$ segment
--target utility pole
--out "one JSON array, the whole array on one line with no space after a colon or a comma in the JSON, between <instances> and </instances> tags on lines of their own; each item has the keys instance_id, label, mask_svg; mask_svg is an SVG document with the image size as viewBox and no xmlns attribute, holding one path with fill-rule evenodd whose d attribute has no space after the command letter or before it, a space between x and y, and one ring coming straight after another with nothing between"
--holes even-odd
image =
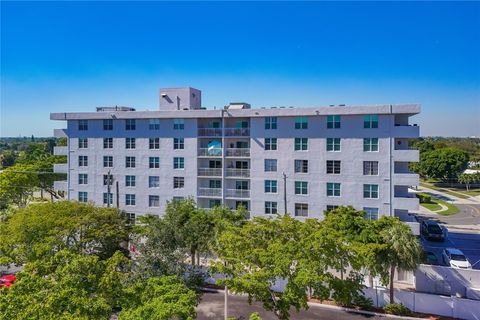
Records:
<instances>
[{"instance_id":1,"label":"utility pole","mask_svg":"<svg viewBox=\"0 0 480 320\"><path fill-rule=\"evenodd\" d=\"M287 187L286 180L287 176L286 176L285 172L281 173L283 174L284 190L283 189L284 193L284 215L288 214L287 213L287 196L286 185Z\"/></svg>"},{"instance_id":2,"label":"utility pole","mask_svg":"<svg viewBox=\"0 0 480 320\"><path fill-rule=\"evenodd\" d=\"M111 195L111 187L113 180L111 176L110 169L107 174L107 205L108 209L110 207Z\"/></svg>"},{"instance_id":3,"label":"utility pole","mask_svg":"<svg viewBox=\"0 0 480 320\"><path fill-rule=\"evenodd\" d=\"M224 303L224 320L228 320L228 288L225 284L225 288Z\"/></svg>"}]
</instances>

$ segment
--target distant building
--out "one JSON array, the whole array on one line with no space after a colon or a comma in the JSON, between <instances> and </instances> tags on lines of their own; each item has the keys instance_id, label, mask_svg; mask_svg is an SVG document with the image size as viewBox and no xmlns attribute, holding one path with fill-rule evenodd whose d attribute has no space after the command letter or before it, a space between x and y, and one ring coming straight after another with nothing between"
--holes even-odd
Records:
<instances>
[{"instance_id":1,"label":"distant building","mask_svg":"<svg viewBox=\"0 0 480 320\"><path fill-rule=\"evenodd\" d=\"M52 113L50 119L68 122L66 128L55 130L55 135L68 137L68 147L55 147L55 155L68 155L68 163L55 165L55 172L67 173L68 180L54 183L56 189L66 191L70 200L91 201L97 204L116 206L117 194L119 207L135 216L148 213L160 215L164 212L166 201L193 196L200 207L209 208L222 204L234 208L244 205L252 216L268 215L287 212L297 217L323 218L324 211L342 205L349 205L366 211L369 218L376 219L381 215L404 216L410 210L418 209L418 199L408 192L408 186L418 186L419 177L408 169L409 162L419 161L419 151L409 149L408 140L419 136L419 127L410 124L409 119L420 112L419 105L332 106L306 108L280 107L253 109L246 103L232 103L219 111L201 107L201 91L193 88L160 89L160 111L137 111L127 107L97 108L97 112L65 113Z\"/></svg>"}]
</instances>

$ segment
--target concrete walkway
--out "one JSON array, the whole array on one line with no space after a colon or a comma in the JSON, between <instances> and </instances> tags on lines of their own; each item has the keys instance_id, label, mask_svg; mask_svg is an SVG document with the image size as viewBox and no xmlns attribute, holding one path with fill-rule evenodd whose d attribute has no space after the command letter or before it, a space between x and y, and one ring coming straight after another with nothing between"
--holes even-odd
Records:
<instances>
[{"instance_id":1,"label":"concrete walkway","mask_svg":"<svg viewBox=\"0 0 480 320\"><path fill-rule=\"evenodd\" d=\"M455 204L480 204L480 196L471 197L467 199L465 199L450 195L437 190L432 189L422 186L418 186L418 187L417 191L426 193L445 201Z\"/></svg>"}]
</instances>

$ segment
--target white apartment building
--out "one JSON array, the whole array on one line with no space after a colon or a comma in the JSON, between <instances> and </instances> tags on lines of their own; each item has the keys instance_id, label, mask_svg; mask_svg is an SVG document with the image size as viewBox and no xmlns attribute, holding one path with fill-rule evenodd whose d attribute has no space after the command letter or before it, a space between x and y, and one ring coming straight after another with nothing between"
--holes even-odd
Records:
<instances>
[{"instance_id":1,"label":"white apartment building","mask_svg":"<svg viewBox=\"0 0 480 320\"><path fill-rule=\"evenodd\" d=\"M366 211L368 217L375 219L381 215L404 216L410 210L418 210L418 199L408 192L408 186L418 186L419 176L409 171L408 164L419 160L419 151L409 149L408 140L419 136L419 127L410 123L410 118L420 112L420 106L415 104L396 105L350 106L345 105L304 108L280 107L253 109L247 103L233 103L221 110L201 108L201 91L192 88L160 89L160 111L137 111L128 107L97 108L97 112L65 113L52 113L50 119L66 121L66 129L55 129L55 137L67 137L67 147L55 147L55 155L68 155L68 163L56 165L54 172L67 173L68 180L55 182L55 189L66 191L69 200L92 201L97 205L116 206L132 214L163 214L167 200L194 197L200 207L209 208L222 204L234 208L243 205L254 216L288 213L297 217L322 218L325 210L341 205L349 205Z\"/></svg>"}]
</instances>

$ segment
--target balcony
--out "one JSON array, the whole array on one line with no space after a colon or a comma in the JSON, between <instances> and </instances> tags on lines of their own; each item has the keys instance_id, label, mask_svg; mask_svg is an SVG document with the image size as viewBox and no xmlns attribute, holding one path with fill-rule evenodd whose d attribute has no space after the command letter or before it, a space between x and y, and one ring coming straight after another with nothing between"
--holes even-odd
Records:
<instances>
[{"instance_id":1,"label":"balcony","mask_svg":"<svg viewBox=\"0 0 480 320\"><path fill-rule=\"evenodd\" d=\"M395 209L408 210L418 210L419 206L419 200L415 195L414 193L409 193L401 196L399 195L394 196L393 203L393 208Z\"/></svg>"},{"instance_id":2,"label":"balcony","mask_svg":"<svg viewBox=\"0 0 480 320\"><path fill-rule=\"evenodd\" d=\"M250 149L248 148L227 148L226 151L226 157L250 157Z\"/></svg>"},{"instance_id":3,"label":"balcony","mask_svg":"<svg viewBox=\"0 0 480 320\"><path fill-rule=\"evenodd\" d=\"M198 168L198 176L205 177L218 177L222 176L222 169L220 168Z\"/></svg>"},{"instance_id":4,"label":"balcony","mask_svg":"<svg viewBox=\"0 0 480 320\"><path fill-rule=\"evenodd\" d=\"M226 177L233 177L246 178L250 177L250 169L226 169Z\"/></svg>"},{"instance_id":5,"label":"balcony","mask_svg":"<svg viewBox=\"0 0 480 320\"><path fill-rule=\"evenodd\" d=\"M242 198L240 199L249 198L250 196L250 190L236 189L226 189L226 198Z\"/></svg>"},{"instance_id":6,"label":"balcony","mask_svg":"<svg viewBox=\"0 0 480 320\"><path fill-rule=\"evenodd\" d=\"M62 138L67 137L66 130L68 129L63 128L61 129L54 129L54 137L58 138Z\"/></svg>"},{"instance_id":7,"label":"balcony","mask_svg":"<svg viewBox=\"0 0 480 320\"><path fill-rule=\"evenodd\" d=\"M237 137L250 136L250 128L225 128L224 131L225 132L225 136L230 137Z\"/></svg>"},{"instance_id":8,"label":"balcony","mask_svg":"<svg viewBox=\"0 0 480 320\"><path fill-rule=\"evenodd\" d=\"M66 181L54 181L54 186L53 184L54 190L59 191L64 191L64 192L68 191L68 182Z\"/></svg>"},{"instance_id":9,"label":"balcony","mask_svg":"<svg viewBox=\"0 0 480 320\"><path fill-rule=\"evenodd\" d=\"M54 155L59 156L64 156L68 155L68 147L66 146L55 146L53 152L54 150Z\"/></svg>"},{"instance_id":10,"label":"balcony","mask_svg":"<svg viewBox=\"0 0 480 320\"><path fill-rule=\"evenodd\" d=\"M419 175L415 173L411 172L407 172L405 173L394 173L393 176L393 183L394 185L407 186L418 186L419 184Z\"/></svg>"},{"instance_id":11,"label":"balcony","mask_svg":"<svg viewBox=\"0 0 480 320\"><path fill-rule=\"evenodd\" d=\"M59 164L54 164L53 168L53 172L56 173L68 173L68 164L66 163L63 163Z\"/></svg>"},{"instance_id":12,"label":"balcony","mask_svg":"<svg viewBox=\"0 0 480 320\"><path fill-rule=\"evenodd\" d=\"M221 137L222 135L222 129L220 128L198 128L198 136L205 137Z\"/></svg>"},{"instance_id":13,"label":"balcony","mask_svg":"<svg viewBox=\"0 0 480 320\"><path fill-rule=\"evenodd\" d=\"M220 188L199 188L197 191L197 195L200 197L222 197L222 189Z\"/></svg>"},{"instance_id":14,"label":"balcony","mask_svg":"<svg viewBox=\"0 0 480 320\"><path fill-rule=\"evenodd\" d=\"M201 157L222 157L222 148L199 148L198 151L198 156Z\"/></svg>"},{"instance_id":15,"label":"balcony","mask_svg":"<svg viewBox=\"0 0 480 320\"><path fill-rule=\"evenodd\" d=\"M419 160L419 151L417 150L403 149L405 150L393 150L393 159L394 161L407 162L418 162Z\"/></svg>"},{"instance_id":16,"label":"balcony","mask_svg":"<svg viewBox=\"0 0 480 320\"><path fill-rule=\"evenodd\" d=\"M392 136L398 138L418 138L419 136L419 126L405 125L398 125L396 124L393 129L393 131Z\"/></svg>"}]
</instances>

